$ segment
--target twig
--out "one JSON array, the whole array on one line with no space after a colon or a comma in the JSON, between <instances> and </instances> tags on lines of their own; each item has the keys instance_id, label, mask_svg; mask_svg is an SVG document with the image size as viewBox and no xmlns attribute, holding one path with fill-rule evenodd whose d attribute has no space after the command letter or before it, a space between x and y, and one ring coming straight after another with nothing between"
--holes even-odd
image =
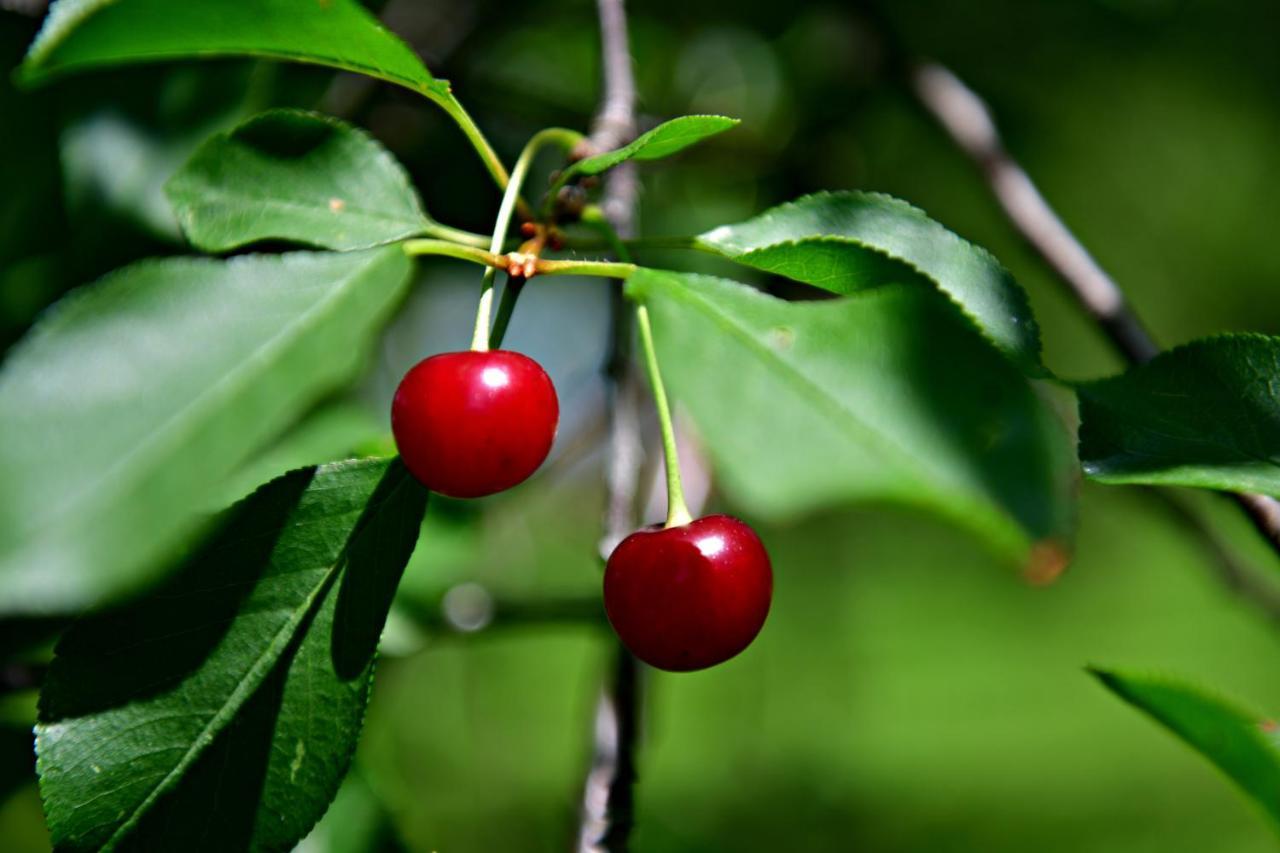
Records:
<instances>
[{"instance_id":1,"label":"twig","mask_svg":"<svg viewBox=\"0 0 1280 853\"><path fill-rule=\"evenodd\" d=\"M1006 152L991 112L983 100L948 69L934 62L909 62L903 65L910 88L922 106L934 117L956 145L981 169L988 186L1014 228L1037 252L1095 320L1117 350L1133 365L1149 360L1160 350L1114 281L1099 266L1051 208L1021 166ZM1231 498L1242 508L1258 531L1280 555L1280 502L1265 495L1232 492ZM1258 603L1270 612L1275 604L1269 596ZM1256 589L1235 584L1242 594L1255 595Z\"/></svg>"},{"instance_id":2,"label":"twig","mask_svg":"<svg viewBox=\"0 0 1280 853\"><path fill-rule=\"evenodd\" d=\"M633 819L633 791L640 710L643 704L643 683L638 663L621 644L616 644L612 675L597 703L592 763L584 784L577 848L582 853L626 850ZM606 510L600 554L606 560L618 542L634 529L642 450L637 383L629 365L630 343L630 314L625 305L621 287L611 288L611 355L606 368L610 413L610 447L606 475ZM603 98L587 144L595 150L609 150L629 141L635 132L635 89L623 0L598 0L603 62ZM623 164L608 174L602 208L613 229L624 238L634 236L637 178L631 164Z\"/></svg>"},{"instance_id":3,"label":"twig","mask_svg":"<svg viewBox=\"0 0 1280 853\"><path fill-rule=\"evenodd\" d=\"M1272 620L1280 623L1280 591L1259 579L1254 571L1241 561L1206 520L1181 497L1170 489L1150 488L1149 492L1159 500L1181 526L1193 532L1208 554L1224 586L1255 604Z\"/></svg>"},{"instance_id":4,"label":"twig","mask_svg":"<svg viewBox=\"0 0 1280 853\"><path fill-rule=\"evenodd\" d=\"M630 52L627 19L623 0L598 0L598 13L601 31L603 84L603 94L600 108L594 121L590 140L593 147L599 151L611 150L630 142L635 133L635 114L636 92ZM620 232L624 230L620 221L615 221L615 226Z\"/></svg>"},{"instance_id":5,"label":"twig","mask_svg":"<svg viewBox=\"0 0 1280 853\"><path fill-rule=\"evenodd\" d=\"M1119 350L1132 362L1147 361L1160 351L1129 305L1122 292L1063 223L1022 168L1006 151L992 116L985 103L948 69L934 62L922 62L909 68L909 78L914 93L954 141L981 169L989 187L1016 230L1069 287Z\"/></svg>"},{"instance_id":6,"label":"twig","mask_svg":"<svg viewBox=\"0 0 1280 853\"><path fill-rule=\"evenodd\" d=\"M451 587L438 604L410 596L401 596L396 605L417 628L429 634L448 635L466 635L531 626L565 625L602 626L605 620L597 597L560 597L523 600L496 598L488 588L476 582L464 582Z\"/></svg>"}]
</instances>

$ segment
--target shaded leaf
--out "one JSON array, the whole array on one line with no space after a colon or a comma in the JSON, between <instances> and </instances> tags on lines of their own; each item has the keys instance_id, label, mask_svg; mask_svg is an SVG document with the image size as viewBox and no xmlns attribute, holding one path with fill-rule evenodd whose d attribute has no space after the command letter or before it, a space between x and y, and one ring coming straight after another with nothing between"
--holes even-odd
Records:
<instances>
[{"instance_id":1,"label":"shaded leaf","mask_svg":"<svg viewBox=\"0 0 1280 853\"><path fill-rule=\"evenodd\" d=\"M678 406L686 408L703 434L726 492L752 513L777 518L852 500L888 500L921 507L969 528L1008 559L1057 562L1060 570L1071 526L1072 458L1065 428L1025 378L985 340L946 298L923 286L884 287L839 300L801 303L786 302L723 279L641 269L628 280L628 294L650 305L659 354Z\"/></svg>"},{"instance_id":2,"label":"shaded leaf","mask_svg":"<svg viewBox=\"0 0 1280 853\"><path fill-rule=\"evenodd\" d=\"M956 236L920 210L900 200L876 193L845 192L814 194L771 209L746 222L718 227L698 237L698 245L735 261L844 295L883 284L926 280L948 294L1009 357L1029 374L1041 374L1039 332L1025 292L989 252Z\"/></svg>"},{"instance_id":3,"label":"shaded leaf","mask_svg":"<svg viewBox=\"0 0 1280 853\"><path fill-rule=\"evenodd\" d=\"M1258 335L1230 335L1193 342L1164 354L1115 378L1080 385L1078 391L1081 418L1080 455L1087 476L1101 482L1179 485L1280 495L1280 339Z\"/></svg>"},{"instance_id":4,"label":"shaded leaf","mask_svg":"<svg viewBox=\"0 0 1280 853\"><path fill-rule=\"evenodd\" d=\"M228 261L181 259L141 262L110 275L64 300L12 351L0 374L0 465L6 481L0 497L0 615L56 613L97 605L142 583L198 527L209 491L322 395L352 375L367 344L404 291L410 263L397 247L360 252L239 257Z\"/></svg>"},{"instance_id":5,"label":"shaded leaf","mask_svg":"<svg viewBox=\"0 0 1280 853\"><path fill-rule=\"evenodd\" d=\"M630 143L620 148L581 159L567 168L561 178L562 183L578 176L599 174L628 160L650 161L665 158L709 137L723 132L739 124L739 120L722 116L706 115L696 115L672 119L640 135Z\"/></svg>"},{"instance_id":6,"label":"shaded leaf","mask_svg":"<svg viewBox=\"0 0 1280 853\"><path fill-rule=\"evenodd\" d=\"M206 0L56 0L20 71L21 80L32 83L81 69L144 61L225 56L252 56L316 64L360 73L392 82L439 99L448 97L447 83L434 79L413 51L355 0L240 0L234 3Z\"/></svg>"},{"instance_id":7,"label":"shaded leaf","mask_svg":"<svg viewBox=\"0 0 1280 853\"><path fill-rule=\"evenodd\" d=\"M287 240L330 249L347 250L372 247L420 234L428 220L406 173L393 156L368 134L336 119L297 110L276 110L256 116L228 133L215 135L205 142L167 184L166 191L189 242L204 251L221 252L261 240Z\"/></svg>"},{"instance_id":8,"label":"shaded leaf","mask_svg":"<svg viewBox=\"0 0 1280 853\"><path fill-rule=\"evenodd\" d=\"M1110 690L1126 702L1150 716L1214 764L1259 805L1276 830L1280 831L1280 748L1276 736L1276 724L1189 685L1162 678L1092 668L1092 673Z\"/></svg>"},{"instance_id":9,"label":"shaded leaf","mask_svg":"<svg viewBox=\"0 0 1280 853\"><path fill-rule=\"evenodd\" d=\"M309 831L328 805L348 767L364 714L376 644L400 575L414 547L428 494L396 460L367 460L296 470L271 482L222 516L216 533L187 562L168 585L126 609L81 621L62 638L42 694L37 736L41 790L54 845L63 850L93 850L118 845L147 850L287 850Z\"/></svg>"}]
</instances>

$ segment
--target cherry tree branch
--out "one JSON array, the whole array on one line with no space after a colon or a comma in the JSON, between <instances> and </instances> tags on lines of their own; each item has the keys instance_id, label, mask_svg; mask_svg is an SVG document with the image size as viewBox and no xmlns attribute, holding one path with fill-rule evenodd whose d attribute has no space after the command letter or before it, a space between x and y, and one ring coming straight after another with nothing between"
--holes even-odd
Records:
<instances>
[{"instance_id":1,"label":"cherry tree branch","mask_svg":"<svg viewBox=\"0 0 1280 853\"><path fill-rule=\"evenodd\" d=\"M643 699L643 681L638 662L620 643L616 643L611 675L599 698L595 716L593 758L584 785L577 849L583 853L626 850L633 821L633 794L636 750ZM630 366L630 318L620 285L611 289L611 356L605 369L610 417L610 447L606 472L606 508L599 554L606 561L615 546L634 529L643 452L639 411L639 385ZM598 0L602 48L603 98L587 144L594 151L611 150L629 141L635 134L635 90L624 0ZM623 238L634 236L638 180L632 164L623 164L608 174L601 208L614 231Z\"/></svg>"},{"instance_id":2,"label":"cherry tree branch","mask_svg":"<svg viewBox=\"0 0 1280 853\"><path fill-rule=\"evenodd\" d=\"M1160 350L1114 280L1101 268L1053 210L1022 167L1006 151L994 119L986 103L950 70L935 62L908 61L903 67L908 85L918 102L930 113L955 144L979 167L991 192L1016 231L1036 251L1105 334L1111 343L1132 365L1147 361ZM1280 502L1263 494L1235 493L1230 495L1271 547L1280 555ZM1280 603L1274 594L1264 594L1256 584L1245 583L1240 572L1228 571L1232 587L1258 604L1274 618L1280 619Z\"/></svg>"}]
</instances>

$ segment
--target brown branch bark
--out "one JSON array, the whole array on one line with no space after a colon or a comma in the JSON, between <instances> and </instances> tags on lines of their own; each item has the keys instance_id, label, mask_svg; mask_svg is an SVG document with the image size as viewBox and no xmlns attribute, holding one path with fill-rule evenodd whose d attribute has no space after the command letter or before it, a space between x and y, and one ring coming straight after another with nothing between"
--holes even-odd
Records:
<instances>
[{"instance_id":1,"label":"brown branch bark","mask_svg":"<svg viewBox=\"0 0 1280 853\"><path fill-rule=\"evenodd\" d=\"M595 716L593 758L584 785L577 849L581 851L626 851L633 822L633 796L636 754L644 686L639 664L620 643L615 643L612 673L599 698ZM639 410L639 385L630 366L630 314L625 304L620 283L611 288L611 356L605 368L610 416L610 447L606 473L606 505L600 555L605 561L621 539L634 530L643 451ZM597 152L618 147L635 136L635 92L624 0L598 0L602 50L603 88L601 103L588 144ZM608 174L601 208L615 231L625 239L634 235L638 180L632 164L624 164Z\"/></svg>"},{"instance_id":2,"label":"brown branch bark","mask_svg":"<svg viewBox=\"0 0 1280 853\"><path fill-rule=\"evenodd\" d=\"M1023 168L1006 151L992 113L984 101L950 70L935 62L909 60L901 63L908 85L918 102L930 113L955 144L975 163L1014 230L1036 251L1081 306L1090 314L1113 346L1133 365L1147 361L1160 350L1114 280L1103 270L1052 209ZM1234 492L1229 496L1242 508L1260 535L1280 554L1280 502L1266 495ZM1233 579L1231 586L1275 618L1280 620L1280 601L1256 583L1245 583L1233 568L1224 575Z\"/></svg>"}]
</instances>

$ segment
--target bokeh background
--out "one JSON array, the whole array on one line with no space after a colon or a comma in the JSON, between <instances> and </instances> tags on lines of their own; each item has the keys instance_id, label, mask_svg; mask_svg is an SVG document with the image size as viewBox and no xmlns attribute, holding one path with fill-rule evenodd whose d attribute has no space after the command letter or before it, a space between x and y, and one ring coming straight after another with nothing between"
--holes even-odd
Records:
<instances>
[{"instance_id":1,"label":"bokeh background","mask_svg":"<svg viewBox=\"0 0 1280 853\"><path fill-rule=\"evenodd\" d=\"M1089 663L1156 669L1214 684L1263 710L1280 708L1280 633L1216 578L1213 551L1149 492L1083 487L1076 562L1054 586L1028 587L943 523L885 507L850 507L760 530L775 557L776 602L765 632L742 657L706 673L649 677L634 848L644 851L1263 851L1275 846L1268 828L1205 761L1104 692L1082 669ZM531 284L512 327L511 345L544 361L561 389L567 413L556 458L542 476L507 497L472 505L434 503L390 628L354 776L306 850L555 851L572 844L595 702L612 651L609 631L593 618L522 621L461 635L437 625L441 597L464 582L525 611L598 599L603 333L608 302L603 285L572 279ZM910 0L883 9L912 51L944 61L992 104L1011 150L1166 345L1230 329L1280 333L1276 198L1280 187L1280 16L1274 0L987 0L971 4ZM644 2L629 9L644 121L703 111L742 117L740 129L645 172L640 225L647 235L696 233L816 189L875 189L901 196L997 255L1032 295L1051 368L1070 379L1113 373L1120 362L1004 222L975 172L887 73L883 36L846 2ZM498 196L456 130L439 111L387 86L313 69L224 61L81 75L29 94L0 81L0 346L6 347L60 294L136 257L185 252L159 187L203 137L269 105L313 106L368 127L409 167L432 215L449 224L487 232ZM454 89L509 161L533 130L548 124L586 127L598 97L598 39L593 3L394 0L375 6ZM419 286L374 353L361 384L327 403L242 477L246 487L308 457L385 443L388 396L402 372L422 355L467 344L475 270L445 262L423 266ZM0 698L0 850L47 849L28 753L33 694ZM0 0L0 67L14 68L38 27L39 2ZM1277 568L1227 506L1196 498L1226 548L1265 574ZM650 263L705 266L705 259L653 253Z\"/></svg>"}]
</instances>

